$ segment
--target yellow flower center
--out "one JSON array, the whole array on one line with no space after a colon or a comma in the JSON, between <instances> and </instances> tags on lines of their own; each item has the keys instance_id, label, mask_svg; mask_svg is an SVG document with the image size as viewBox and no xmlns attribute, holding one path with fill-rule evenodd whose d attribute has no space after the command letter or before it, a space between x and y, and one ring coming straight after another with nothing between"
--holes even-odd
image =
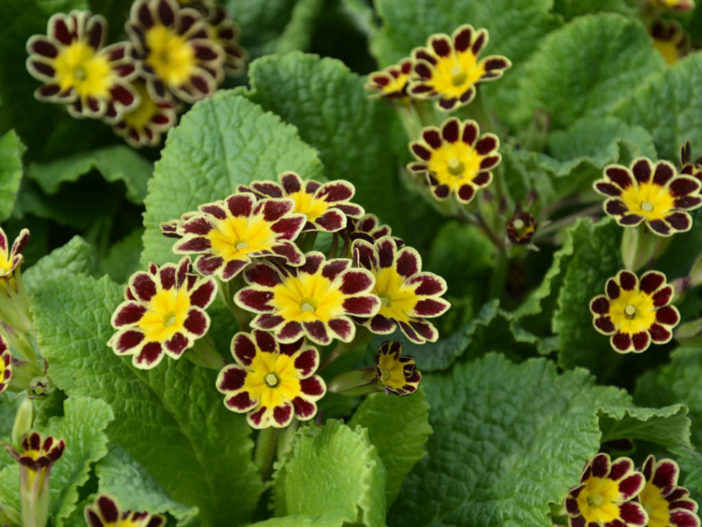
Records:
<instances>
[{"instance_id":1,"label":"yellow flower center","mask_svg":"<svg viewBox=\"0 0 702 527\"><path fill-rule=\"evenodd\" d=\"M254 358L248 368L248 374L242 389L248 392L251 398L259 401L261 405L268 408L278 406L287 401L291 401L302 392L292 356L282 354L259 351Z\"/></svg>"},{"instance_id":2,"label":"yellow flower center","mask_svg":"<svg viewBox=\"0 0 702 527\"><path fill-rule=\"evenodd\" d=\"M409 74L401 74L397 77L395 77L390 75L391 81L381 89L381 93L388 93L388 94L401 92L404 88L408 81L410 76Z\"/></svg>"},{"instance_id":3,"label":"yellow flower center","mask_svg":"<svg viewBox=\"0 0 702 527\"><path fill-rule=\"evenodd\" d=\"M343 304L345 297L336 287L332 287L331 282L319 273L312 275L304 274L298 277L287 277L282 284L276 285L273 289L273 297L270 302L282 317L287 320L301 322L321 321L325 322L344 313Z\"/></svg>"},{"instance_id":4,"label":"yellow flower center","mask_svg":"<svg viewBox=\"0 0 702 527\"><path fill-rule=\"evenodd\" d=\"M375 273L376 283L373 291L381 300L381 306L379 312L381 316L403 322L408 322L410 319L410 315L420 298L415 294L414 287L408 286L404 284L404 278L393 268L383 268Z\"/></svg>"},{"instance_id":5,"label":"yellow flower center","mask_svg":"<svg viewBox=\"0 0 702 527\"><path fill-rule=\"evenodd\" d=\"M381 375L381 380L382 384L392 389L401 389L406 383L403 366L403 364L401 363L392 356L384 354L380 354L378 365Z\"/></svg>"},{"instance_id":6,"label":"yellow flower center","mask_svg":"<svg viewBox=\"0 0 702 527\"><path fill-rule=\"evenodd\" d=\"M670 523L669 502L664 498L660 488L657 487L648 481L639 496L639 500L648 514L649 518L648 527L667 527Z\"/></svg>"},{"instance_id":7,"label":"yellow flower center","mask_svg":"<svg viewBox=\"0 0 702 527\"><path fill-rule=\"evenodd\" d=\"M80 98L89 96L97 98L107 98L115 76L106 57L95 52L93 48L81 41L76 41L68 46L63 48L53 62L57 80L62 91L73 88Z\"/></svg>"},{"instance_id":8,"label":"yellow flower center","mask_svg":"<svg viewBox=\"0 0 702 527\"><path fill-rule=\"evenodd\" d=\"M149 51L146 61L153 69L158 77L162 79L167 85L178 86L184 83L192 73L195 66L195 56L193 48L189 45L185 39L169 28L162 25L157 25L147 31L146 36L146 41Z\"/></svg>"},{"instance_id":9,"label":"yellow flower center","mask_svg":"<svg viewBox=\"0 0 702 527\"><path fill-rule=\"evenodd\" d=\"M329 204L321 199L314 199L313 195L304 191L298 191L287 196L295 201L295 208L294 212L305 214L307 217L308 221L312 222L328 210Z\"/></svg>"},{"instance_id":10,"label":"yellow flower center","mask_svg":"<svg viewBox=\"0 0 702 527\"><path fill-rule=\"evenodd\" d=\"M643 217L649 221L666 218L673 211L674 207L674 199L667 188L650 183L644 183L637 185L631 185L622 192L621 198L628 210L632 213Z\"/></svg>"},{"instance_id":11,"label":"yellow flower center","mask_svg":"<svg viewBox=\"0 0 702 527\"><path fill-rule=\"evenodd\" d=\"M135 109L123 115L124 122L131 128L138 130L144 130L154 116L159 112L159 108L155 101L150 96L144 85L138 84L135 87L139 97L139 103Z\"/></svg>"},{"instance_id":12,"label":"yellow flower center","mask_svg":"<svg viewBox=\"0 0 702 527\"><path fill-rule=\"evenodd\" d=\"M9 251L5 250L0 250L0 275L6 274L11 270L12 266L12 259L8 257L10 256Z\"/></svg>"},{"instance_id":13,"label":"yellow flower center","mask_svg":"<svg viewBox=\"0 0 702 527\"><path fill-rule=\"evenodd\" d=\"M210 241L213 253L227 260L238 260L245 259L248 254L271 249L275 242L276 234L271 230L270 225L262 216L238 217L229 216L223 220L217 220L215 228L208 233L207 237Z\"/></svg>"},{"instance_id":14,"label":"yellow flower center","mask_svg":"<svg viewBox=\"0 0 702 527\"><path fill-rule=\"evenodd\" d=\"M473 85L482 78L485 73L484 63L478 61L476 56L469 52L453 53L447 57L439 58L435 70L435 74L429 82L439 94L453 97L459 97L469 89Z\"/></svg>"},{"instance_id":15,"label":"yellow flower center","mask_svg":"<svg viewBox=\"0 0 702 527\"><path fill-rule=\"evenodd\" d=\"M581 514L587 523L592 522L602 524L613 521L619 517L620 509L616 502L619 495L619 491L617 483L609 479L596 477L592 477L587 480L584 487L576 499Z\"/></svg>"},{"instance_id":16,"label":"yellow flower center","mask_svg":"<svg viewBox=\"0 0 702 527\"><path fill-rule=\"evenodd\" d=\"M479 155L475 150L465 143L459 141L455 143L444 143L437 149L432 152L432 156L428 163L428 169L438 181L439 185L447 185L451 191L455 191L462 186L472 181L478 173L480 169L480 164L484 156Z\"/></svg>"},{"instance_id":17,"label":"yellow flower center","mask_svg":"<svg viewBox=\"0 0 702 527\"><path fill-rule=\"evenodd\" d=\"M161 342L172 338L175 333L182 330L190 307L190 299L185 289L169 290L160 290L151 298L147 311L138 323L138 325L144 333L147 341Z\"/></svg>"},{"instance_id":18,"label":"yellow flower center","mask_svg":"<svg viewBox=\"0 0 702 527\"><path fill-rule=\"evenodd\" d=\"M632 334L648 330L655 321L656 315L654 304L651 296L643 292L635 291L622 291L620 295L617 299L611 301L609 313L613 324L623 333Z\"/></svg>"},{"instance_id":19,"label":"yellow flower center","mask_svg":"<svg viewBox=\"0 0 702 527\"><path fill-rule=\"evenodd\" d=\"M143 521L139 522L136 522L131 519L120 519L115 523L104 523L104 527L140 527L145 524Z\"/></svg>"},{"instance_id":20,"label":"yellow flower center","mask_svg":"<svg viewBox=\"0 0 702 527\"><path fill-rule=\"evenodd\" d=\"M681 57L678 49L676 44L670 41L657 39L654 39L653 42L654 47L659 51L668 65L672 65L676 63Z\"/></svg>"}]
</instances>

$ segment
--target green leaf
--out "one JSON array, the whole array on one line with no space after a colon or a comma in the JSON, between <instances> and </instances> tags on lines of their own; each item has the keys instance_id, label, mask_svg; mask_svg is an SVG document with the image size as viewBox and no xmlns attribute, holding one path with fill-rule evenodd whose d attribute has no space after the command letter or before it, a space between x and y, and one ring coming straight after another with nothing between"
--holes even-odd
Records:
<instances>
[{"instance_id":1,"label":"green leaf","mask_svg":"<svg viewBox=\"0 0 702 527\"><path fill-rule=\"evenodd\" d=\"M312 37L315 24L322 13L324 4L323 0L298 0L291 14L290 21L276 43L275 50L276 53L283 53L298 50L308 50Z\"/></svg>"},{"instance_id":2,"label":"green leaf","mask_svg":"<svg viewBox=\"0 0 702 527\"><path fill-rule=\"evenodd\" d=\"M545 37L541 46L528 63L520 80L520 100L517 104L522 123L530 121L537 110L548 112L552 127L563 128L585 115L604 116L621 102L630 97L634 87L641 85L647 78L665 67L664 59L651 44L651 40L642 24L615 14L601 14L580 17L565 26Z\"/></svg>"},{"instance_id":3,"label":"green leaf","mask_svg":"<svg viewBox=\"0 0 702 527\"><path fill-rule=\"evenodd\" d=\"M702 54L693 54L664 70L644 85L640 80L633 82L639 88L622 101L614 113L629 123L644 127L652 133L660 157L674 162L678 160L680 148L685 141L691 140L694 152L698 153L702 147Z\"/></svg>"},{"instance_id":4,"label":"green leaf","mask_svg":"<svg viewBox=\"0 0 702 527\"><path fill-rule=\"evenodd\" d=\"M81 236L75 236L61 247L54 250L49 254L43 257L35 264L23 273L23 281L30 292L41 287L42 282L78 274L90 275L94 269L94 262L91 247Z\"/></svg>"},{"instance_id":5,"label":"green leaf","mask_svg":"<svg viewBox=\"0 0 702 527\"><path fill-rule=\"evenodd\" d=\"M250 459L253 445L245 418L227 411L214 387L216 372L196 367L186 359L178 361L167 359L157 368L147 371L133 369L129 357L117 357L105 344L114 331L110 324L111 313L122 299L121 289L106 278L99 280L90 277L75 275L47 282L34 293L35 322L43 355L51 364L50 379L70 396L82 395L102 398L112 406L116 416L108 431L110 439L119 444L156 479L176 501L199 508L203 525L243 523L249 519L262 489L259 477Z\"/></svg>"},{"instance_id":6,"label":"green leaf","mask_svg":"<svg viewBox=\"0 0 702 527\"><path fill-rule=\"evenodd\" d=\"M429 456L420 462L406 479L399 496L388 516L390 525L478 525L482 527L552 526L548 504L560 504L568 489L576 483L588 458L598 451L601 442L596 409L603 404L624 405L628 401L625 392L614 388L595 386L592 377L581 369L558 375L555 363L544 359L533 359L517 365L494 353L471 363L456 365L449 373L425 375L423 385L431 408L430 423L434 431L427 445Z\"/></svg>"},{"instance_id":7,"label":"green leaf","mask_svg":"<svg viewBox=\"0 0 702 527\"><path fill-rule=\"evenodd\" d=\"M340 518L349 523L361 523L369 527L385 526L385 470L374 447L370 442L367 431L358 427L353 429L336 420L329 420L323 427L307 426L300 429L290 452L275 474L273 488L275 516L302 515L321 517L327 522Z\"/></svg>"},{"instance_id":8,"label":"green leaf","mask_svg":"<svg viewBox=\"0 0 702 527\"><path fill-rule=\"evenodd\" d=\"M699 247L702 247L702 213L699 209L690 213L693 219L692 228L687 232L676 234L672 239L669 245L662 256L656 262L656 269L666 274L669 281L681 277L688 276L694 263L700 255ZM687 298L693 292L689 292L685 298Z\"/></svg>"},{"instance_id":9,"label":"green leaf","mask_svg":"<svg viewBox=\"0 0 702 527\"><path fill-rule=\"evenodd\" d=\"M22 176L22 157L26 149L19 137L13 129L0 137L0 221L7 219L12 212Z\"/></svg>"},{"instance_id":10,"label":"green leaf","mask_svg":"<svg viewBox=\"0 0 702 527\"><path fill-rule=\"evenodd\" d=\"M367 429L370 440L377 450L378 455L386 470L387 477L385 493L388 506L395 500L404 479L417 462L426 456L425 445L433 430L428 422L429 409L423 389L409 396L399 397L391 394L379 393L368 395L349 421L349 426L354 427L359 425Z\"/></svg>"},{"instance_id":11,"label":"green leaf","mask_svg":"<svg viewBox=\"0 0 702 527\"><path fill-rule=\"evenodd\" d=\"M82 176L96 169L108 182L122 181L125 185L127 191L126 196L132 202L138 204L142 203L146 194L147 182L153 169L152 164L129 147L122 145L117 145L78 154L46 164L30 164L27 175L38 182L43 191L49 194L55 194L62 183L76 181Z\"/></svg>"},{"instance_id":12,"label":"green leaf","mask_svg":"<svg viewBox=\"0 0 702 527\"><path fill-rule=\"evenodd\" d=\"M142 237L144 232L142 228L137 228L120 240L111 246L108 252L100 262L98 267L101 272L109 275L112 280L118 283L125 283L131 275L138 270L140 257L142 249Z\"/></svg>"},{"instance_id":13,"label":"green leaf","mask_svg":"<svg viewBox=\"0 0 702 527\"><path fill-rule=\"evenodd\" d=\"M281 122L277 116L264 112L261 108L234 91L218 91L213 97L199 102L181 120L180 124L169 133L161 159L156 165L145 202L146 210L144 217L145 230L142 263L152 262L161 263L175 258L171 252L172 240L161 235L159 226L161 222L179 218L185 212L197 209L198 205L215 200L220 200L235 192L238 185L261 179L276 179L278 174L285 171L294 171L306 178L320 178L322 168L315 151L301 141L294 127Z\"/></svg>"},{"instance_id":14,"label":"green leaf","mask_svg":"<svg viewBox=\"0 0 702 527\"><path fill-rule=\"evenodd\" d=\"M109 453L95 466L95 473L99 480L99 493L108 493L114 496L124 510L147 511L154 514L159 513L167 513L175 518L178 524L186 524L196 517L198 511L196 507L188 507L172 500L168 494L154 478L119 445L111 444Z\"/></svg>"},{"instance_id":15,"label":"green leaf","mask_svg":"<svg viewBox=\"0 0 702 527\"><path fill-rule=\"evenodd\" d=\"M568 20L578 16L606 11L610 12L614 12L626 15L636 15L639 6L636 0L555 0L553 10L554 12L559 14Z\"/></svg>"},{"instance_id":16,"label":"green leaf","mask_svg":"<svg viewBox=\"0 0 702 527\"><path fill-rule=\"evenodd\" d=\"M324 516L294 515L270 519L252 524L248 527L341 527L346 524L341 516L335 516L332 512Z\"/></svg>"},{"instance_id":17,"label":"green leaf","mask_svg":"<svg viewBox=\"0 0 702 527\"><path fill-rule=\"evenodd\" d=\"M241 42L250 56L255 57L274 52L278 40L285 31L286 27L290 22L297 0L226 0L225 4L230 14L234 19L241 32Z\"/></svg>"},{"instance_id":18,"label":"green leaf","mask_svg":"<svg viewBox=\"0 0 702 527\"><path fill-rule=\"evenodd\" d=\"M667 448L673 448L690 447L690 420L687 416L689 410L679 403L662 408L636 408L605 406L601 409L600 426L602 433L602 442L620 439L641 440L658 444Z\"/></svg>"},{"instance_id":19,"label":"green leaf","mask_svg":"<svg viewBox=\"0 0 702 527\"><path fill-rule=\"evenodd\" d=\"M692 493L692 498L699 502L702 498L702 453L696 450L688 448L680 448L672 451L676 454L678 463L685 476L679 483L686 487Z\"/></svg>"}]
</instances>

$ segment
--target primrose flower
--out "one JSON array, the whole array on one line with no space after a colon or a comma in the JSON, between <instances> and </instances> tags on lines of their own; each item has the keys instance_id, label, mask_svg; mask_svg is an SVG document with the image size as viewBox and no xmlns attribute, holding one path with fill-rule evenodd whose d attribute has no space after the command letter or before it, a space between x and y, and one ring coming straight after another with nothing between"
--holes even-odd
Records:
<instances>
[{"instance_id":1,"label":"primrose flower","mask_svg":"<svg viewBox=\"0 0 702 527\"><path fill-rule=\"evenodd\" d=\"M491 55L479 61L478 56L488 41L488 33L485 29L475 30L471 25L464 25L456 29L451 37L445 34L435 34L428 38L427 47L415 48L411 54L414 63L413 72L408 92L412 96L418 98L438 98L437 107L443 110L452 110L459 106L470 104L476 94L477 83L499 79L512 64L505 56Z\"/></svg>"},{"instance_id":2,"label":"primrose flower","mask_svg":"<svg viewBox=\"0 0 702 527\"><path fill-rule=\"evenodd\" d=\"M702 156L698 157L695 161L692 161L691 156L691 145L688 140L681 148L681 152L680 156L681 162L681 167L680 173L686 175L692 176L702 183Z\"/></svg>"},{"instance_id":3,"label":"primrose flower","mask_svg":"<svg viewBox=\"0 0 702 527\"><path fill-rule=\"evenodd\" d=\"M165 517L161 515L154 515L144 512L121 511L116 499L109 495L105 494L101 494L97 498L94 503L85 507L84 512L85 521L88 527L160 527L166 523Z\"/></svg>"},{"instance_id":4,"label":"primrose flower","mask_svg":"<svg viewBox=\"0 0 702 527\"><path fill-rule=\"evenodd\" d=\"M605 335L611 335L610 342L614 350L623 353L644 351L649 347L651 340L656 344L668 343L672 337L672 329L680 322L680 316L676 307L669 305L673 296L673 287L667 284L665 275L656 271L650 271L643 274L640 280L630 271L622 270L615 277L608 280L605 287L606 295L599 295L590 301L590 310L593 316L593 324L596 330Z\"/></svg>"},{"instance_id":5,"label":"primrose flower","mask_svg":"<svg viewBox=\"0 0 702 527\"><path fill-rule=\"evenodd\" d=\"M421 344L427 341L432 342L438 340L438 330L426 319L440 316L449 309L450 304L440 297L446 292L447 287L443 278L432 273L421 271L422 262L419 253L411 247L398 248L396 243L391 237L385 237L372 244L360 239L353 243L353 252L355 264L370 271L375 278L375 285L371 292L380 298L380 308L376 314L364 320L364 324L374 333L383 334L391 334L398 325L402 331L411 341Z\"/></svg>"},{"instance_id":6,"label":"primrose flower","mask_svg":"<svg viewBox=\"0 0 702 527\"><path fill-rule=\"evenodd\" d=\"M690 498L688 490L678 485L679 469L677 463L670 459L663 459L657 462L654 456L648 455L641 470L645 479L645 485L638 498L639 501L647 512L649 518L648 527L700 527L700 520L697 514L698 504Z\"/></svg>"},{"instance_id":7,"label":"primrose flower","mask_svg":"<svg viewBox=\"0 0 702 527\"><path fill-rule=\"evenodd\" d=\"M689 51L690 45L690 41L689 37L682 27L679 22L658 19L649 27L649 32L653 40L653 45L661 54L668 65L673 65L686 55Z\"/></svg>"},{"instance_id":8,"label":"primrose flower","mask_svg":"<svg viewBox=\"0 0 702 527\"><path fill-rule=\"evenodd\" d=\"M537 224L534 218L528 212L522 211L517 211L506 223L506 229L509 240L515 244L526 244L530 242L535 233Z\"/></svg>"},{"instance_id":9,"label":"primrose flower","mask_svg":"<svg viewBox=\"0 0 702 527\"><path fill-rule=\"evenodd\" d=\"M351 259L325 259L322 253L314 251L306 254L305 264L299 267L275 266L267 262L254 264L246 269L244 275L249 286L240 290L234 297L236 304L243 309L259 313L250 324L254 328L274 332L277 339L283 343L291 343L305 335L312 341L321 345L328 345L334 337L349 343L355 335L355 327L350 317L373 317L380 307L380 300L371 291L375 282L372 274L364 269L351 269Z\"/></svg>"},{"instance_id":10,"label":"primrose flower","mask_svg":"<svg viewBox=\"0 0 702 527\"><path fill-rule=\"evenodd\" d=\"M587 463L580 480L580 484L570 489L565 499L565 505L569 518L569 527L642 527L647 525L648 516L640 503L634 501L644 487L645 480L642 474L634 469L633 461L626 457L621 457L612 462L609 454L599 453Z\"/></svg>"},{"instance_id":11,"label":"primrose flower","mask_svg":"<svg viewBox=\"0 0 702 527\"><path fill-rule=\"evenodd\" d=\"M28 229L22 229L10 248L8 246L8 239L6 234L2 228L0 228L0 282L7 288L8 286L16 291L17 289L16 277L19 273L23 257L21 253L28 242L30 235Z\"/></svg>"},{"instance_id":12,"label":"primrose flower","mask_svg":"<svg viewBox=\"0 0 702 527\"><path fill-rule=\"evenodd\" d=\"M386 392L402 396L408 395L416 391L422 378L421 372L417 370L415 361L412 356L402 356L402 343L395 341L386 341L379 348L377 354L377 363L376 367L379 381L384 387Z\"/></svg>"},{"instance_id":13,"label":"primrose flower","mask_svg":"<svg viewBox=\"0 0 702 527\"><path fill-rule=\"evenodd\" d=\"M676 232L685 232L691 228L692 220L687 211L697 208L702 204L702 197L700 193L701 183L693 177L676 174L675 166L665 161L659 161L654 164L646 158L639 158L633 161L630 168L619 165L611 165L605 168L603 179L593 182L594 189L599 193L608 197L604 204L604 211L609 215L614 217L619 225L626 227L636 226L645 221L648 227L655 233L662 236L668 236Z\"/></svg>"},{"instance_id":14,"label":"primrose flower","mask_svg":"<svg viewBox=\"0 0 702 527\"><path fill-rule=\"evenodd\" d=\"M193 273L190 260L186 256L178 265L166 264L160 267L150 263L148 272L136 272L130 279L125 291L126 300L117 307L110 322L117 331L107 343L117 355L132 355L132 364L139 369L149 369L158 365L165 354L177 360L185 350L193 346L195 340L203 336L209 327L210 319L204 310L213 301L216 290L215 282L211 279L199 277Z\"/></svg>"},{"instance_id":15,"label":"primrose flower","mask_svg":"<svg viewBox=\"0 0 702 527\"><path fill-rule=\"evenodd\" d=\"M208 10L207 21L210 31L210 37L215 43L219 44L225 53L223 67L226 72L235 75L242 74L245 68L246 53L239 44L239 31L237 27L231 19L226 8L221 6L215 8L213 7Z\"/></svg>"},{"instance_id":16,"label":"primrose flower","mask_svg":"<svg viewBox=\"0 0 702 527\"><path fill-rule=\"evenodd\" d=\"M208 26L200 13L194 9L181 7L173 0L137 0L132 5L130 17L125 27L135 47L136 54L141 61L142 75L146 78L152 97L158 100L166 99L169 91L178 98L190 103L211 95L224 77L223 65L224 59L224 52L218 44L210 39Z\"/></svg>"},{"instance_id":17,"label":"primrose flower","mask_svg":"<svg viewBox=\"0 0 702 527\"><path fill-rule=\"evenodd\" d=\"M650 3L655 7L667 9L680 10L682 11L694 9L695 5L695 0L650 0Z\"/></svg>"},{"instance_id":18,"label":"primrose flower","mask_svg":"<svg viewBox=\"0 0 702 527\"><path fill-rule=\"evenodd\" d=\"M406 97L413 64L411 59L404 59L397 64L390 66L378 72L373 73L369 75L369 79L364 88L372 92L371 97L401 98Z\"/></svg>"},{"instance_id":19,"label":"primrose flower","mask_svg":"<svg viewBox=\"0 0 702 527\"><path fill-rule=\"evenodd\" d=\"M238 413L247 413L247 421L252 428L284 427L289 425L294 417L300 420L311 420L317 413L316 401L322 398L326 392L326 385L320 376L314 375L319 365L319 353L314 347L306 346L303 338L289 344L279 344L273 335L264 331L255 330L251 333L237 333L232 340L231 351L237 364L227 366L221 370L216 382L217 389L225 395L224 403L227 408Z\"/></svg>"},{"instance_id":20,"label":"primrose flower","mask_svg":"<svg viewBox=\"0 0 702 527\"><path fill-rule=\"evenodd\" d=\"M4 337L0 336L0 393L6 390L12 377L12 357L7 343Z\"/></svg>"},{"instance_id":21,"label":"primrose flower","mask_svg":"<svg viewBox=\"0 0 702 527\"><path fill-rule=\"evenodd\" d=\"M279 176L280 184L270 181L263 181L253 182L250 187L240 185L238 191L252 191L261 197L282 198L291 198L295 204L294 212L305 214L307 221L303 231L312 231L335 232L347 227L347 218L360 218L364 213L363 207L350 202L356 192L354 186L349 182L342 180L338 180L322 183L312 180L304 181L295 172L287 172Z\"/></svg>"},{"instance_id":22,"label":"primrose flower","mask_svg":"<svg viewBox=\"0 0 702 527\"><path fill-rule=\"evenodd\" d=\"M103 48L106 39L107 23L103 17L86 11L73 11L68 15L60 13L52 15L48 23L47 36L37 35L31 37L27 43L28 58L26 64L29 73L44 84L34 92L37 100L67 104L68 112L74 117L104 117L107 113L120 114L134 107L139 101L129 81L137 74L137 68L131 57L131 45L126 42L117 43Z\"/></svg>"},{"instance_id":23,"label":"primrose flower","mask_svg":"<svg viewBox=\"0 0 702 527\"><path fill-rule=\"evenodd\" d=\"M400 238L392 235L392 231L390 226L381 223L379 219L376 215L368 213L357 219L349 218L346 231L348 236L351 240L362 239L370 243L390 235L399 248L404 246L404 241Z\"/></svg>"},{"instance_id":24,"label":"primrose flower","mask_svg":"<svg viewBox=\"0 0 702 527\"><path fill-rule=\"evenodd\" d=\"M200 254L193 266L204 275L215 275L224 281L231 280L255 258L270 256L281 256L289 265L298 266L304 262L304 256L293 242L304 228L306 217L302 214L293 213L294 204L291 199L263 199L257 202L256 196L249 192L240 192L220 201L199 206L200 213L188 213L181 222L176 231L181 237L172 250L177 254ZM170 224L165 225L167 232Z\"/></svg>"},{"instance_id":25,"label":"primrose flower","mask_svg":"<svg viewBox=\"0 0 702 527\"><path fill-rule=\"evenodd\" d=\"M155 146L161 143L161 136L176 124L177 116L176 105L168 97L159 101L153 99L142 81L136 81L133 86L139 97L139 103L132 109L117 117L114 127L115 132L126 140L132 147L137 148L144 146Z\"/></svg>"},{"instance_id":26,"label":"primrose flower","mask_svg":"<svg viewBox=\"0 0 702 527\"><path fill-rule=\"evenodd\" d=\"M497 166L501 160L501 155L497 152L500 140L493 134L486 134L479 138L479 128L477 122L470 120L461 122L454 117L443 123L441 130L435 127L427 127L422 130L422 138L410 144L410 148L418 162L408 164L408 169L412 172L426 177L435 197L440 200L445 199L454 193L460 203L470 203L478 190L489 185L492 180L491 170Z\"/></svg>"}]
</instances>

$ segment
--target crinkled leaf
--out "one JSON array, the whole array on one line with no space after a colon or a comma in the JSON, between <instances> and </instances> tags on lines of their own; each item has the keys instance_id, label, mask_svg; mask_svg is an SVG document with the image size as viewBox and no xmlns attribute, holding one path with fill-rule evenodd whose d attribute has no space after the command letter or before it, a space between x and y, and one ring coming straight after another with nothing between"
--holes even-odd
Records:
<instances>
[{"instance_id":1,"label":"crinkled leaf","mask_svg":"<svg viewBox=\"0 0 702 527\"><path fill-rule=\"evenodd\" d=\"M668 448L690 447L690 420L687 416L689 410L679 403L661 408L643 408L619 406L605 406L601 409L600 420L600 428L602 432L602 442L621 439L640 440L655 443Z\"/></svg>"},{"instance_id":2,"label":"crinkled leaf","mask_svg":"<svg viewBox=\"0 0 702 527\"><path fill-rule=\"evenodd\" d=\"M90 275L94 269L94 261L90 245L80 236L74 236L71 240L61 247L54 250L49 254L45 256L23 273L23 282L31 292L39 288L45 281L78 274Z\"/></svg>"},{"instance_id":3,"label":"crinkled leaf","mask_svg":"<svg viewBox=\"0 0 702 527\"><path fill-rule=\"evenodd\" d=\"M98 269L103 273L108 274L112 280L118 283L125 283L128 279L130 275L138 270L142 244L143 228L137 228L123 238L112 245L105 256L99 263Z\"/></svg>"},{"instance_id":4,"label":"crinkled leaf","mask_svg":"<svg viewBox=\"0 0 702 527\"><path fill-rule=\"evenodd\" d=\"M288 455L275 474L273 488L275 516L298 515L319 516L326 522L340 518L349 523L361 523L369 527L385 525L385 470L374 447L369 440L368 431L358 427L352 429L339 421L329 420L323 427L311 426L301 428Z\"/></svg>"},{"instance_id":5,"label":"crinkled leaf","mask_svg":"<svg viewBox=\"0 0 702 527\"><path fill-rule=\"evenodd\" d=\"M149 184L149 191L145 200L146 210L144 217L145 230L142 263L153 262L162 263L176 258L171 251L174 239L161 236L159 226L161 222L179 218L185 212L197 209L200 204L225 198L236 191L238 185L261 179L277 179L278 174L285 171L294 171L306 178L320 178L322 168L315 151L301 141L294 127L281 122L277 116L264 112L260 107L234 91L219 91L211 98L199 102L182 119L179 125L169 133L160 161L156 163L154 175Z\"/></svg>"},{"instance_id":6,"label":"crinkled leaf","mask_svg":"<svg viewBox=\"0 0 702 527\"><path fill-rule=\"evenodd\" d=\"M432 431L428 421L429 409L424 393L421 389L413 395L400 397L392 394L378 393L369 395L356 411L348 425L353 427L359 425L367 429L370 441L374 445L386 471L386 501L389 506L395 499L406 476L417 462L426 456L425 444Z\"/></svg>"},{"instance_id":7,"label":"crinkled leaf","mask_svg":"<svg viewBox=\"0 0 702 527\"><path fill-rule=\"evenodd\" d=\"M157 480L176 501L199 508L202 522L207 525L248 521L261 491L260 479L250 459L252 446L245 418L227 411L214 387L216 372L196 367L186 359L178 361L167 359L156 369L148 371L134 370L128 357L118 358L105 344L113 333L109 318L122 297L121 288L105 278L99 280L77 275L46 282L34 295L35 318L42 352L51 364L50 379L70 396L82 395L102 398L112 406L116 416L108 431L110 439L118 443Z\"/></svg>"},{"instance_id":8,"label":"crinkled leaf","mask_svg":"<svg viewBox=\"0 0 702 527\"><path fill-rule=\"evenodd\" d=\"M0 137L0 221L5 220L12 212L22 176L22 157L26 149L19 137L14 130L10 130Z\"/></svg>"},{"instance_id":9,"label":"crinkled leaf","mask_svg":"<svg viewBox=\"0 0 702 527\"><path fill-rule=\"evenodd\" d=\"M250 56L255 57L265 54L274 52L278 40L284 32L291 19L297 0L226 0L225 4L230 14L234 19L241 32L240 41Z\"/></svg>"}]
</instances>

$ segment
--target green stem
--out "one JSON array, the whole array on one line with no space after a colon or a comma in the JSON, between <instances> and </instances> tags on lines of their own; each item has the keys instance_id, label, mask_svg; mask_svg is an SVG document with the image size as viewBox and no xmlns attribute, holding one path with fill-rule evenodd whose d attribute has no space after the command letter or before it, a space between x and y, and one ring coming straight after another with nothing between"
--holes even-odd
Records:
<instances>
[{"instance_id":1,"label":"green stem","mask_svg":"<svg viewBox=\"0 0 702 527\"><path fill-rule=\"evenodd\" d=\"M258 436L254 458L254 463L259 471L264 482L268 480L272 472L274 458L276 453L278 440L280 429L271 427L260 431Z\"/></svg>"},{"instance_id":2,"label":"green stem","mask_svg":"<svg viewBox=\"0 0 702 527\"><path fill-rule=\"evenodd\" d=\"M185 353L185 356L192 362L198 366L219 371L226 365L226 361L221 356L216 349L214 342L210 336L208 335L196 341L191 351Z\"/></svg>"},{"instance_id":3,"label":"green stem","mask_svg":"<svg viewBox=\"0 0 702 527\"><path fill-rule=\"evenodd\" d=\"M537 228L534 239L544 238L550 234L556 232L565 227L569 226L577 221L577 219L587 217L596 214L602 207L601 203L597 203L552 222L540 229Z\"/></svg>"},{"instance_id":4,"label":"green stem","mask_svg":"<svg viewBox=\"0 0 702 527\"><path fill-rule=\"evenodd\" d=\"M244 281L241 274L227 282L219 281L218 295L225 305L229 310L236 321L239 331L246 331L249 327L249 323L252 317L250 313L240 308L236 304L234 301L234 293L245 286Z\"/></svg>"},{"instance_id":5,"label":"green stem","mask_svg":"<svg viewBox=\"0 0 702 527\"><path fill-rule=\"evenodd\" d=\"M396 106L398 115L407 135L410 140L419 140L422 128L422 123L421 118L414 104Z\"/></svg>"},{"instance_id":6,"label":"green stem","mask_svg":"<svg viewBox=\"0 0 702 527\"><path fill-rule=\"evenodd\" d=\"M323 360L318 370L320 372L326 368L339 358L358 346L365 343L370 338L371 334L364 327L358 327L357 330L356 335L352 341L347 343L343 342L339 342L333 350Z\"/></svg>"}]
</instances>

